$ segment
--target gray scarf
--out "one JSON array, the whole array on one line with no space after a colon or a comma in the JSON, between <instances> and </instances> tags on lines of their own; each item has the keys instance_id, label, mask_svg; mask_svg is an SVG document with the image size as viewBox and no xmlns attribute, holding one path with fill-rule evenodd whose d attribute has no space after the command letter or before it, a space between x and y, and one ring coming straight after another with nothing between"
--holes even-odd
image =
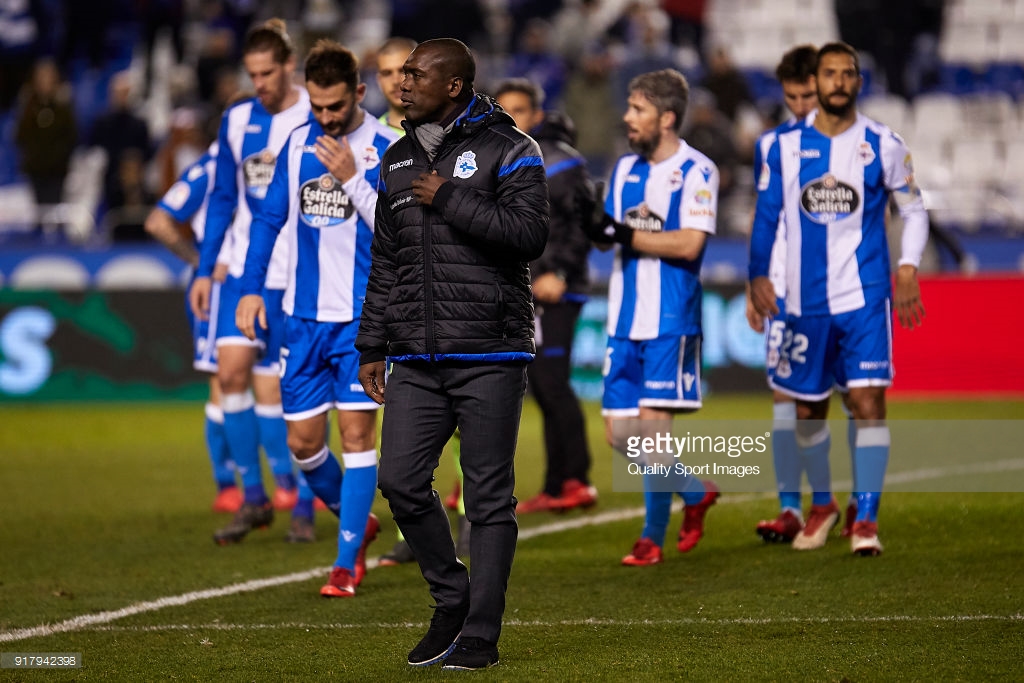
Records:
<instances>
[{"instance_id":1,"label":"gray scarf","mask_svg":"<svg viewBox=\"0 0 1024 683\"><path fill-rule=\"evenodd\" d=\"M454 120L446 128L437 123L425 123L415 127L413 131L418 140L425 150L430 161L433 162L437 151L446 135L454 128Z\"/></svg>"}]
</instances>

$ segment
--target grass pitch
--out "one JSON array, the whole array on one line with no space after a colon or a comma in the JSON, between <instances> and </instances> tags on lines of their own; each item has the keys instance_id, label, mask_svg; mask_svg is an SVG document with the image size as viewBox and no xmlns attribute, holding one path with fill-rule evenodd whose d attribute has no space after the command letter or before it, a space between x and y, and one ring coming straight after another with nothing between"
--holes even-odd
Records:
<instances>
[{"instance_id":1,"label":"grass pitch","mask_svg":"<svg viewBox=\"0 0 1024 683\"><path fill-rule=\"evenodd\" d=\"M822 551L803 553L761 543L752 530L757 520L777 513L772 495L728 494L708 514L705 539L689 555L676 554L672 540L682 516L674 514L663 565L638 569L618 566L640 532L640 494L611 491L611 459L596 405L586 406L600 503L589 513L523 516L497 668L472 675L502 681L667 680L1003 680L1023 677L1019 643L1024 642L1024 543L1018 530L1024 493L891 493L884 498L880 522L886 553L877 559L855 558L836 534ZM336 521L322 512L317 518L318 543L302 547L284 544L287 516L235 547L216 547L210 533L226 519L207 512L213 492L201 434L202 404L72 405L4 407L0 426L0 652L81 652L83 669L40 672L0 669L0 680L196 680L263 681L448 679L440 669L413 670L404 663L406 654L424 632L431 613L426 586L415 566L372 569L353 600L324 600L317 594L335 554ZM892 403L891 419L1022 419L1024 403L1006 402ZM518 496L527 497L540 490L543 472L539 413L526 404L517 458ZM770 418L769 397L711 396L702 418ZM386 523L369 555L382 554L395 539L386 506L380 499L374 510ZM438 472L438 489L445 494L454 478L447 458ZM841 442L833 448L836 465L848 457Z\"/></svg>"}]
</instances>

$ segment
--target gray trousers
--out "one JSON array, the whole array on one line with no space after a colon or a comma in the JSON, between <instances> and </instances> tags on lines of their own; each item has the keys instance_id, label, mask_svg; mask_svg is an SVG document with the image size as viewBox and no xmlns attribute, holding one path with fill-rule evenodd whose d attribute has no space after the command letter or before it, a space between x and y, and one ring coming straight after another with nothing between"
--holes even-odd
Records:
<instances>
[{"instance_id":1,"label":"gray trousers","mask_svg":"<svg viewBox=\"0 0 1024 683\"><path fill-rule=\"evenodd\" d=\"M438 607L449 609L469 608L462 635L498 642L507 589L518 533L514 494L514 456L526 383L526 363L419 363L396 363L387 379L377 482L415 557ZM470 551L471 581L468 569L458 560L446 511L432 484L442 450L458 426L460 430L466 516L471 524Z\"/></svg>"}]
</instances>

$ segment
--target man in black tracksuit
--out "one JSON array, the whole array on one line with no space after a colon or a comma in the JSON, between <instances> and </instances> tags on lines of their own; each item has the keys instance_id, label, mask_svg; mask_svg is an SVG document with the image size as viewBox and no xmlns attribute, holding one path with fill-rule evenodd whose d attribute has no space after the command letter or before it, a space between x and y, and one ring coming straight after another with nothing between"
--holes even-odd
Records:
<instances>
[{"instance_id":1,"label":"man in black tracksuit","mask_svg":"<svg viewBox=\"0 0 1024 683\"><path fill-rule=\"evenodd\" d=\"M409 665L424 666L444 660L446 669L479 669L496 664L506 589L517 538L513 461L529 362L535 353L529 262L542 254L548 233L549 210L543 162L538 148L490 98L474 92L475 61L466 46L453 38L421 42L405 62L402 89L407 135L390 146L382 161L371 268L356 347L361 353L359 378L368 396L384 406L378 484L419 564L437 605L427 634L409 654ZM470 558L473 579L456 556L447 516L431 481L442 450L457 426L461 430L466 514L472 526ZM393 364L385 392L386 358Z\"/></svg>"},{"instance_id":2,"label":"man in black tracksuit","mask_svg":"<svg viewBox=\"0 0 1024 683\"><path fill-rule=\"evenodd\" d=\"M590 457L583 413L571 385L571 355L576 325L588 289L587 260L592 244L582 228L581 204L592 195L584 157L574 148L575 132L571 120L557 112L545 113L543 107L544 90L530 80L515 77L502 82L495 90L495 98L505 111L511 115L520 129L528 133L538 142L543 155L551 205L550 232L544 253L530 264L538 328L536 333L537 357L528 367L529 387L542 412L546 458L546 471L543 490L537 495L518 504L517 514L545 511L563 511L578 507L589 507L596 503L597 490L589 482Z\"/></svg>"}]
</instances>

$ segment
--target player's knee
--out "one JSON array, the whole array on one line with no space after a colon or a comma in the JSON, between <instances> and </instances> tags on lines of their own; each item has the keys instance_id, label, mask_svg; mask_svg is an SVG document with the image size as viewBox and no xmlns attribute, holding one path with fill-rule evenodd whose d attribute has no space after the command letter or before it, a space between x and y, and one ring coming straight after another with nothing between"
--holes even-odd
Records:
<instances>
[{"instance_id":1,"label":"player's knee","mask_svg":"<svg viewBox=\"0 0 1024 683\"><path fill-rule=\"evenodd\" d=\"M322 437L318 438L295 432L290 430L287 437L287 444L289 449L295 456L299 460L307 460L315 456L323 449L324 441Z\"/></svg>"}]
</instances>

